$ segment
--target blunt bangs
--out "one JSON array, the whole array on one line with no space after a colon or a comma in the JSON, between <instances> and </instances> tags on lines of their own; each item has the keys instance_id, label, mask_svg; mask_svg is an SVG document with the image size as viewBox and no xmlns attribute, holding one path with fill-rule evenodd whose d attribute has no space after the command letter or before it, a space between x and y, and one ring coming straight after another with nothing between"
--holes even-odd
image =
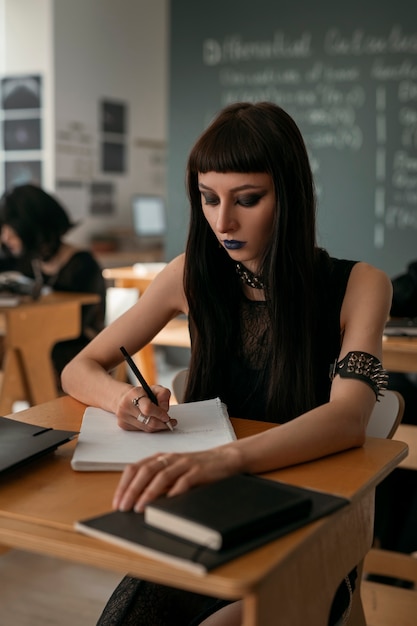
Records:
<instances>
[{"instance_id":1,"label":"blunt bangs","mask_svg":"<svg viewBox=\"0 0 417 626\"><path fill-rule=\"evenodd\" d=\"M216 127L215 123L198 140L189 157L189 174L205 173L211 171L222 173L231 172L272 172L271 163L268 157L269 149L262 135L251 128L241 119L230 119Z\"/></svg>"}]
</instances>

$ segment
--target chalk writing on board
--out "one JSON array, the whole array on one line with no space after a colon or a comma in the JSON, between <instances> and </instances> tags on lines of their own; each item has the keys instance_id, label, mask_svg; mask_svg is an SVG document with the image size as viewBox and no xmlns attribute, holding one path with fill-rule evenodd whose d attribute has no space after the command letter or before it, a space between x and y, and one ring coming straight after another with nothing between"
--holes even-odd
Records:
<instances>
[{"instance_id":1,"label":"chalk writing on board","mask_svg":"<svg viewBox=\"0 0 417 626\"><path fill-rule=\"evenodd\" d=\"M381 33L359 26L345 32L340 27L330 26L320 34L306 30L290 34L280 29L260 39L251 39L237 33L226 34L221 38L209 37L202 40L202 62L215 73L221 106L238 101L272 101L282 106L294 116L304 136L316 178L318 198L325 192L325 185L320 179L323 163L340 152L345 160L369 153L370 170L373 181L374 248L384 248L387 231L417 228L417 32L407 32L403 26L394 24ZM394 104L395 115L388 116L388 109Z\"/></svg>"}]
</instances>

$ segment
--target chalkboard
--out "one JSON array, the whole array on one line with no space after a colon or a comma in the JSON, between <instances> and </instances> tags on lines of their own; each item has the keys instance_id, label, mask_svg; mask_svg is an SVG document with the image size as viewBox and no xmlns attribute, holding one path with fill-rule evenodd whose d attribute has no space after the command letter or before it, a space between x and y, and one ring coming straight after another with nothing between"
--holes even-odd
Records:
<instances>
[{"instance_id":1,"label":"chalkboard","mask_svg":"<svg viewBox=\"0 0 417 626\"><path fill-rule=\"evenodd\" d=\"M392 276L402 271L408 262L417 257L417 0L397 0L388 4L373 0L339 3L328 0L294 0L290 2L275 0L211 0L205 3L194 0L171 0L170 19L169 153L168 160L168 257L183 251L188 221L188 207L183 176L190 147L212 118L224 105L236 101L273 101L288 111L301 129L308 149L315 178L318 198L318 241L335 256L367 261L383 269Z\"/></svg>"}]
</instances>

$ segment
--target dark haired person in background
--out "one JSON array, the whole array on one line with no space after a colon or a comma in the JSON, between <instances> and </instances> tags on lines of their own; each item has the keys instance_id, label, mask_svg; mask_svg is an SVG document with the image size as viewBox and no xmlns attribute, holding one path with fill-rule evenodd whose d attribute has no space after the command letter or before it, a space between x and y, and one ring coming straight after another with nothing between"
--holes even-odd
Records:
<instances>
[{"instance_id":1,"label":"dark haired person in background","mask_svg":"<svg viewBox=\"0 0 417 626\"><path fill-rule=\"evenodd\" d=\"M104 326L105 302L105 284L100 267L89 251L80 249L63 241L63 237L74 225L70 220L65 210L57 200L40 188L30 183L16 187L5 193L0 200L0 239L3 251L0 266L0 271L16 271L27 277L41 282L42 286L57 291L97 293L101 298L98 304L84 306L82 310L82 329L79 337L71 340L60 342L53 347L52 359L58 376L63 368Z\"/></svg>"}]
</instances>

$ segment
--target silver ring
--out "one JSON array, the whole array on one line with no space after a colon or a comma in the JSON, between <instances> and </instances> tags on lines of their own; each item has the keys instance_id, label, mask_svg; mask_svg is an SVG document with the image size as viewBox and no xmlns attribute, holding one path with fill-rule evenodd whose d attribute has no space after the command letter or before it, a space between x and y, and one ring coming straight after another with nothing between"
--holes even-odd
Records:
<instances>
[{"instance_id":1,"label":"silver ring","mask_svg":"<svg viewBox=\"0 0 417 626\"><path fill-rule=\"evenodd\" d=\"M151 417L152 416L146 416L139 412L137 419L137 420L145 425L148 425L150 421Z\"/></svg>"},{"instance_id":2,"label":"silver ring","mask_svg":"<svg viewBox=\"0 0 417 626\"><path fill-rule=\"evenodd\" d=\"M145 397L145 395L141 395L143 396L138 396L133 399L132 400L132 404L136 407L140 406L139 405L139 402L141 398Z\"/></svg>"},{"instance_id":3,"label":"silver ring","mask_svg":"<svg viewBox=\"0 0 417 626\"><path fill-rule=\"evenodd\" d=\"M159 462L160 462L166 467L168 467L169 463L168 464L167 456L165 455L159 455L156 460Z\"/></svg>"}]
</instances>

